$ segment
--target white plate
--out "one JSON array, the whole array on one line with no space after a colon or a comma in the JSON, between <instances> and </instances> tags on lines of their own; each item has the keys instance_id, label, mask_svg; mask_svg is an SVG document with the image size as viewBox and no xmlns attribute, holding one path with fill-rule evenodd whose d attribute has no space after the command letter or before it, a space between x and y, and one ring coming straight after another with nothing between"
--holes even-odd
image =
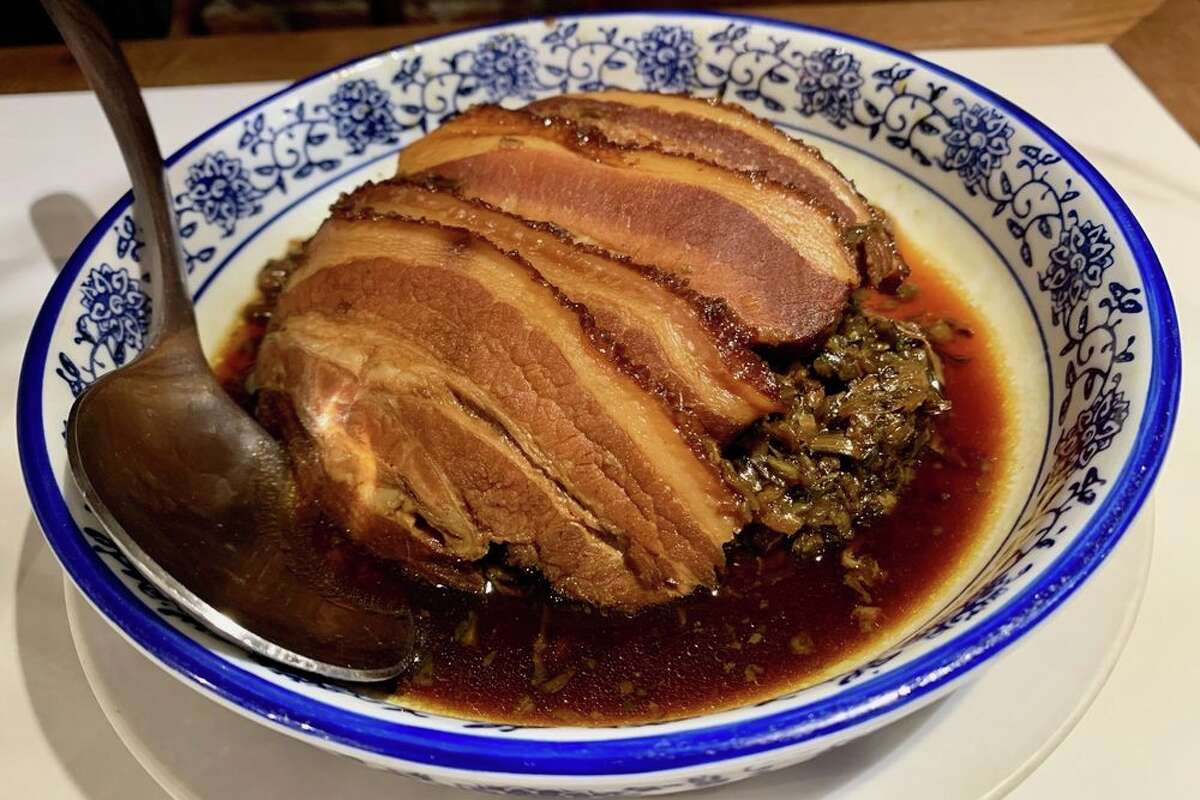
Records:
<instances>
[{"instance_id":1,"label":"white plate","mask_svg":"<svg viewBox=\"0 0 1200 800\"><path fill-rule=\"evenodd\" d=\"M1036 768L1078 722L1107 679L1132 629L1144 590L1153 542L1153 507L1148 501L1137 521L1096 575L1050 620L997 660L1003 667L990 669L949 697L877 731L798 766L702 793L710 798L864 800L935 796L941 800L1001 798ZM452 800L478 796L450 788L417 783L313 748L208 701L137 652L85 602L69 581L65 581L68 617L81 663L101 708L138 761L175 800L208 800L402 797L406 800ZM979 726L980 718L1001 723Z\"/></svg>"}]
</instances>

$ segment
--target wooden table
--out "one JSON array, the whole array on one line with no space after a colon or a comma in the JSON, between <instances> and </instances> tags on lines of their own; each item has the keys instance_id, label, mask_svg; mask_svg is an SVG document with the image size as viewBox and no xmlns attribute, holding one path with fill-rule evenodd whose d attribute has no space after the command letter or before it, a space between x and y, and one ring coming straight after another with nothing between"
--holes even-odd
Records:
<instances>
[{"instance_id":1,"label":"wooden table","mask_svg":"<svg viewBox=\"0 0 1200 800\"><path fill-rule=\"evenodd\" d=\"M1038 45L1072 43L1109 43L1194 137L1200 140L1200 0L893 0L889 2L841 2L798 3L737 8L741 12L835 28L905 49ZM463 28L466 23L330 30L304 33L239 35L136 41L128 42L125 50L141 84L152 86L294 79L368 52ZM0 49L0 93L56 91L86 88L81 75L61 45Z\"/></svg>"}]
</instances>

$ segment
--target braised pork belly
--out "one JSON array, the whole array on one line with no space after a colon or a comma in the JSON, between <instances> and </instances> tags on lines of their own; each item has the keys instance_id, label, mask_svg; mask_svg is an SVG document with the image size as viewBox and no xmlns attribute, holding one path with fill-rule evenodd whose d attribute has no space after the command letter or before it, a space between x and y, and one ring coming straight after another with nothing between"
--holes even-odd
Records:
<instances>
[{"instance_id":1,"label":"braised pork belly","mask_svg":"<svg viewBox=\"0 0 1200 800\"><path fill-rule=\"evenodd\" d=\"M380 555L418 563L431 558L469 563L482 558L493 544L505 544L510 563L539 569L562 593L598 604L633 608L712 585L723 562L722 547L743 523L736 496L721 478L711 442L630 366L585 314L525 263L466 230L396 216L340 212L328 220L305 249L301 267L278 302L273 328L262 343L257 378L261 391L287 395L303 428L303 460L320 464L317 478L335 485L333 511L351 533Z\"/></svg>"},{"instance_id":2,"label":"braised pork belly","mask_svg":"<svg viewBox=\"0 0 1200 800\"><path fill-rule=\"evenodd\" d=\"M736 106L682 95L663 95L617 90L596 93L560 95L536 101L526 108L547 119L568 119L617 143L656 146L668 153L693 156L733 170L754 173L792 188L837 217L857 247L860 266L872 286L888 290L896 288L909 271L899 254L882 213L863 198L851 182L816 149L786 135L780 129Z\"/></svg>"},{"instance_id":3,"label":"braised pork belly","mask_svg":"<svg viewBox=\"0 0 1200 800\"><path fill-rule=\"evenodd\" d=\"M270 269L269 324L256 352L250 390L260 418L289 445L303 495L362 547L427 581L470 592L488 592L497 569L537 575L560 596L629 612L720 586L728 552L743 529L794 540L794 552L811 555L849 541L857 527L889 512L931 437L931 418L945 411L938 360L917 328L868 319L850 297L862 285L892 290L907 272L881 216L821 154L732 107L681 97L608 92L555 98L513 111L490 106L468 111L402 150L396 178L366 185L340 198L315 236Z\"/></svg>"},{"instance_id":4,"label":"braised pork belly","mask_svg":"<svg viewBox=\"0 0 1200 800\"><path fill-rule=\"evenodd\" d=\"M760 345L811 345L835 326L851 290L861 282L843 227L832 214L785 187L686 156L672 155L657 149L615 145L568 122L549 123L528 112L486 107L469 111L401 151L398 171L403 175L438 176L459 191L530 219L550 222L591 243L679 276L701 294L723 298Z\"/></svg>"},{"instance_id":5,"label":"braised pork belly","mask_svg":"<svg viewBox=\"0 0 1200 800\"><path fill-rule=\"evenodd\" d=\"M364 186L341 201L344 208L382 211L469 229L504 252L516 252L572 301L586 307L595 323L624 348L624 354L670 393L672 403L691 410L710 435L723 443L752 422L769 413L783 411L773 373L747 345L750 338L719 299L705 298L663 272L576 242L566 232L551 225L524 220L476 200L466 199L447 188L402 181Z\"/></svg>"}]
</instances>

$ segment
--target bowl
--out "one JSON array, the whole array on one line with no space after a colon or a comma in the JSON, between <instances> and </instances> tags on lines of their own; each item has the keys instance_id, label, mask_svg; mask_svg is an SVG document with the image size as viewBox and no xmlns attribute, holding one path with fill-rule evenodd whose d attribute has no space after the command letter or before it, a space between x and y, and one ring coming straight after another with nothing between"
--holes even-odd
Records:
<instances>
[{"instance_id":1,"label":"bowl","mask_svg":"<svg viewBox=\"0 0 1200 800\"><path fill-rule=\"evenodd\" d=\"M103 372L136 357L147 335L149 302L139 234L128 193L109 210L76 250L42 305L20 374L18 423L21 462L37 517L59 561L90 603L148 657L196 690L257 721L322 748L420 780L492 792L598 796L670 792L720 784L799 762L915 710L952 690L1061 605L1113 549L1144 501L1164 455L1179 400L1180 350L1172 300L1156 255L1124 201L1077 151L1019 107L961 76L886 46L830 31L728 14L624 13L523 21L479 28L374 54L297 82L213 126L167 159L190 282L206 347L218 345L249 298L260 265L315 229L336 194L391 171L397 149L472 104L494 101L513 106L549 94L614 87L689 92L737 103L819 146L892 216L906 236L932 251L998 334L1013 404L1012 463L987 534L957 579L889 642L817 683L752 705L670 722L607 728L529 728L456 719L384 702L364 692L276 669L214 638L144 580L100 530L67 475L63 426L73 399Z\"/></svg>"}]
</instances>

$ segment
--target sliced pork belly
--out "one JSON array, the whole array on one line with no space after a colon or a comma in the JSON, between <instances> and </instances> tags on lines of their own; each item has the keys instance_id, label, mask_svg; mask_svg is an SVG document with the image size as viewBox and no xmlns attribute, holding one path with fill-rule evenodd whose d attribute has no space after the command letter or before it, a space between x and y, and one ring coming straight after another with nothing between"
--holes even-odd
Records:
<instances>
[{"instance_id":1,"label":"sliced pork belly","mask_svg":"<svg viewBox=\"0 0 1200 800\"><path fill-rule=\"evenodd\" d=\"M772 372L746 345L750 335L728 314L723 303L704 298L663 273L573 242L566 233L546 223L535 223L507 214L478 200L465 199L448 189L403 180L366 185L338 203L349 210L374 210L466 228L506 252L517 252L570 300L585 305L599 327L610 333L633 363L643 367L668 390L675 401L694 412L705 431L723 443L752 422L772 412L783 411Z\"/></svg>"},{"instance_id":2,"label":"sliced pork belly","mask_svg":"<svg viewBox=\"0 0 1200 800\"><path fill-rule=\"evenodd\" d=\"M829 331L841 315L850 291L861 282L853 256L834 217L785 187L694 159L647 148L620 147L565 122L550 124L526 112L483 107L464 114L401 151L398 171L403 175L439 176L464 193L530 219L550 222L593 244L677 275L702 295L723 298L761 345L807 345Z\"/></svg>"},{"instance_id":3,"label":"sliced pork belly","mask_svg":"<svg viewBox=\"0 0 1200 800\"><path fill-rule=\"evenodd\" d=\"M416 412L405 404L411 397L404 384L389 385L363 374L361 361L343 341L347 330L315 315L296 320L286 331L268 337L262 345L263 360L258 375L267 385L259 394L256 416L289 447L301 495L379 556L404 563L407 569L428 581L474 592L483 590L486 578L480 564L455 554L476 552L487 543L470 524L462 525L462 507L431 459L421 457L424 442L413 437L407 426L442 410L432 401ZM439 434L440 441L456 433L485 462L491 454L480 439L471 439L470 420L445 412L436 423L418 428L417 434ZM405 461L412 472L404 477L379 473L380 464ZM377 458L374 450L391 450L402 444L406 451ZM403 442L389 438L394 434L411 437ZM440 502L430 495L440 489L444 496ZM410 483L422 487L419 493L409 490Z\"/></svg>"},{"instance_id":4,"label":"sliced pork belly","mask_svg":"<svg viewBox=\"0 0 1200 800\"><path fill-rule=\"evenodd\" d=\"M789 186L834 214L858 242L860 266L874 286L893 289L908 273L886 226L884 216L861 196L850 181L814 148L791 138L772 125L737 106L681 95L610 90L602 92L556 96L531 103L526 109L546 118L563 118L597 131L618 144L654 145L669 153L694 156L730 169L756 173Z\"/></svg>"},{"instance_id":5,"label":"sliced pork belly","mask_svg":"<svg viewBox=\"0 0 1200 800\"><path fill-rule=\"evenodd\" d=\"M713 585L724 558L722 547L743 523L739 502L720 476L714 445L683 411L673 410L598 331L584 310L566 300L531 267L466 230L385 215L354 215L342 210L326 222L309 244L277 307L275 319L260 351L256 379L263 390L289 398L322 471L346 499L335 511L353 534L381 555L406 560L474 561L495 544L507 545L511 561L540 569L559 591L596 604L631 609Z\"/></svg>"}]
</instances>

